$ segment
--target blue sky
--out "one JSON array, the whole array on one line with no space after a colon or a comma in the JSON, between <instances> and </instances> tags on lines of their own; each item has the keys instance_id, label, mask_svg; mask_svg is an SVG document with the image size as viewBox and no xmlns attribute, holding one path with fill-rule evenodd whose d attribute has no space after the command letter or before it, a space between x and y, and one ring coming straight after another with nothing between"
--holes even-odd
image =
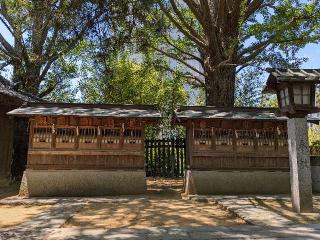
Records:
<instances>
[{"instance_id":1,"label":"blue sky","mask_svg":"<svg viewBox=\"0 0 320 240\"><path fill-rule=\"evenodd\" d=\"M309 60L302 65L303 68L320 68L320 44L308 44L306 47L300 50L299 55L301 57L305 57L309 59Z\"/></svg>"}]
</instances>

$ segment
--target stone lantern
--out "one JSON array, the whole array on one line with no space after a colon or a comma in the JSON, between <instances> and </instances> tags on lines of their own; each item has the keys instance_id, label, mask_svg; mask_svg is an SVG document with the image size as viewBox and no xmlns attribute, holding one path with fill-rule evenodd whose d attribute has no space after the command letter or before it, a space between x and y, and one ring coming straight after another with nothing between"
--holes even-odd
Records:
<instances>
[{"instance_id":1,"label":"stone lantern","mask_svg":"<svg viewBox=\"0 0 320 240\"><path fill-rule=\"evenodd\" d=\"M267 84L263 92L266 93L276 93L280 112L288 117L287 125L288 131L288 140L290 167L290 177L291 185L292 203L294 210L298 212L312 212L313 207L312 198L312 187L310 163L310 157L307 130L308 130L306 116L310 113L319 112L320 110L316 107L315 100L315 85L320 82L320 69L282 69L270 68L266 70L270 73L267 82Z\"/></svg>"},{"instance_id":2,"label":"stone lantern","mask_svg":"<svg viewBox=\"0 0 320 240\"><path fill-rule=\"evenodd\" d=\"M264 92L269 93L277 93L278 104L281 112L289 117L305 117L308 113L318 112L318 108L316 108L315 101L315 84L320 83L320 70L308 69L282 69L268 68L267 70L270 74L268 79L266 89L265 87Z\"/></svg>"}]
</instances>

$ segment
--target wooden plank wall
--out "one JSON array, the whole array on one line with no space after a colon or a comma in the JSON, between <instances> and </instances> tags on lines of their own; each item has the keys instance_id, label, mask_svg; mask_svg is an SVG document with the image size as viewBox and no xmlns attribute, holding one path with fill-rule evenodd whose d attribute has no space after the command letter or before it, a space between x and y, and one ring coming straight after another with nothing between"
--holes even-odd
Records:
<instances>
[{"instance_id":1,"label":"wooden plank wall","mask_svg":"<svg viewBox=\"0 0 320 240\"><path fill-rule=\"evenodd\" d=\"M269 121L223 120L193 120L185 124L187 128L187 168L198 170L281 170L288 171L289 167L288 150L286 136L286 126L284 122Z\"/></svg>"},{"instance_id":2,"label":"wooden plank wall","mask_svg":"<svg viewBox=\"0 0 320 240\"><path fill-rule=\"evenodd\" d=\"M9 118L6 114L7 112L11 110L10 108L6 106L0 105L0 178L4 178L9 176L10 174L10 166L12 157L12 153L13 130L13 120Z\"/></svg>"},{"instance_id":3,"label":"wooden plank wall","mask_svg":"<svg viewBox=\"0 0 320 240\"><path fill-rule=\"evenodd\" d=\"M30 121L31 123L27 168L32 169L93 169L110 170L129 169L133 170L144 169L144 127L145 122L134 119L120 119L87 117L83 118L69 117L38 117ZM108 134L112 133L112 135L105 136L106 133L104 129L109 130ZM60 133L66 133L65 137L61 137ZM41 137L37 137L40 130L41 132ZM35 133L33 129L37 129Z\"/></svg>"},{"instance_id":4,"label":"wooden plank wall","mask_svg":"<svg viewBox=\"0 0 320 240\"><path fill-rule=\"evenodd\" d=\"M134 155L128 153L123 155L118 155L114 152L106 152L110 154L103 154L100 152L90 152L90 154L83 152L68 154L63 152L56 152L55 154L51 154L35 152L29 152L28 158L28 162L27 169L64 169L68 170L73 169L89 169L112 170L121 169L125 170L127 169L136 170L144 168L144 156L140 154Z\"/></svg>"}]
</instances>

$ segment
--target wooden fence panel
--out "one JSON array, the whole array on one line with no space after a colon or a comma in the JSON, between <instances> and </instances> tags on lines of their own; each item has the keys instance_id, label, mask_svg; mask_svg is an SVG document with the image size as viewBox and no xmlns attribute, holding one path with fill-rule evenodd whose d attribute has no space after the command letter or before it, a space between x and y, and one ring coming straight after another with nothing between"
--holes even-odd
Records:
<instances>
[{"instance_id":1,"label":"wooden fence panel","mask_svg":"<svg viewBox=\"0 0 320 240\"><path fill-rule=\"evenodd\" d=\"M185 139L160 139L162 140L154 139L146 139L145 142L145 155L146 169L146 173L148 177L165 177L169 178L178 177L183 177L185 168L185 152L186 148Z\"/></svg>"}]
</instances>

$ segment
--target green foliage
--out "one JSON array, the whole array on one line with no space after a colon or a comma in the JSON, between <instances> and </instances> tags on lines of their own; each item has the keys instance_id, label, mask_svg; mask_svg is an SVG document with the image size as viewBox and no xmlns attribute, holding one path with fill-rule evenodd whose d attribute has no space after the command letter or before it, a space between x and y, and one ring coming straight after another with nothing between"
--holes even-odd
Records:
<instances>
[{"instance_id":1,"label":"green foliage","mask_svg":"<svg viewBox=\"0 0 320 240\"><path fill-rule=\"evenodd\" d=\"M116 56L106 60L106 65L111 66L105 71L109 74L103 74L92 68L92 76L81 81L80 86L83 101L93 103L107 103L130 104L158 104L164 108L170 106L171 110L178 104L186 103L187 96L185 91L181 82L174 78L168 78L147 62L143 62L139 63L139 59L136 59L126 52L124 53L120 53ZM138 58L142 56L135 56Z\"/></svg>"},{"instance_id":2,"label":"green foliage","mask_svg":"<svg viewBox=\"0 0 320 240\"><path fill-rule=\"evenodd\" d=\"M313 126L309 127L308 131L308 135L309 145L312 146L320 146L320 126L318 125L311 125Z\"/></svg>"},{"instance_id":3,"label":"green foliage","mask_svg":"<svg viewBox=\"0 0 320 240\"><path fill-rule=\"evenodd\" d=\"M83 82L82 87L84 101L93 102L117 103L122 104L152 104L156 102L155 94L162 84L159 78L159 73L152 69L143 67L142 65L136 63L132 60L130 60L126 54L117 59L112 59L109 64L112 66L112 72L101 81L91 78L89 82ZM88 83L90 87L86 86Z\"/></svg>"},{"instance_id":4,"label":"green foliage","mask_svg":"<svg viewBox=\"0 0 320 240\"><path fill-rule=\"evenodd\" d=\"M196 105L201 106L205 106L205 90L202 88L201 87L198 91L198 93L196 97Z\"/></svg>"},{"instance_id":5,"label":"green foliage","mask_svg":"<svg viewBox=\"0 0 320 240\"><path fill-rule=\"evenodd\" d=\"M80 82L80 88L83 101L91 103L106 103L129 104L155 104L159 106L163 117L161 127L149 127L146 133L147 137L154 137L159 135L161 131L170 132L171 126L171 117L173 112L179 104L183 105L187 103L188 95L183 86L183 81L173 75L167 76L153 66L153 60L152 56L143 57L143 55L135 56L127 52L119 52L115 55L111 56L105 60L102 68L91 68L89 72L87 67L85 67L86 75ZM178 134L181 134L181 130L178 130Z\"/></svg>"},{"instance_id":6,"label":"green foliage","mask_svg":"<svg viewBox=\"0 0 320 240\"><path fill-rule=\"evenodd\" d=\"M261 99L261 107L272 108L278 108L278 103L276 95L264 94Z\"/></svg>"},{"instance_id":7,"label":"green foliage","mask_svg":"<svg viewBox=\"0 0 320 240\"><path fill-rule=\"evenodd\" d=\"M0 71L2 75L8 68L13 70L10 78L15 84L17 88L27 91L35 95L51 100L73 101L74 97L72 91L71 81L76 77L77 69L77 56L87 49L87 43L92 40L93 42L105 35L110 37L111 27L124 22L129 13L131 0L116 1L112 0L108 1L92 0L72 0L62 1L48 0L44 1L8 0L0 0L0 22L10 34L7 36L0 33ZM98 31L102 29L107 29L103 32ZM67 89L71 90L68 94ZM105 34L108 30L109 34Z\"/></svg>"},{"instance_id":8,"label":"green foliage","mask_svg":"<svg viewBox=\"0 0 320 240\"><path fill-rule=\"evenodd\" d=\"M143 25L139 32L138 41L143 49L149 48L157 51L159 55L173 60L175 64L171 65L169 71L180 75L187 83L210 92L211 87L207 89L208 82L215 80L209 77L217 73L220 68L229 68L232 72L236 68L244 68L251 66L250 70L243 72L237 72L237 93L222 93L226 95L235 96L236 105L256 105L260 97L251 97L249 93L253 90L246 75L243 80L243 74L254 74L269 65L273 67L298 67L307 59L297 57L298 51L308 43L315 43L320 41L320 1L314 1L290 0L282 1L273 0L267 2L261 1L212 1L208 4L204 1L187 0L175 1L157 0L149 9ZM251 84L258 86L261 83L259 79ZM243 100L236 97L240 95L246 95ZM242 83L246 86L241 87Z\"/></svg>"},{"instance_id":9,"label":"green foliage","mask_svg":"<svg viewBox=\"0 0 320 240\"><path fill-rule=\"evenodd\" d=\"M261 73L256 71L253 69L247 69L238 74L236 81L235 102L235 106L254 107L260 105L261 99L261 92L263 84L262 80L261 79Z\"/></svg>"}]
</instances>

